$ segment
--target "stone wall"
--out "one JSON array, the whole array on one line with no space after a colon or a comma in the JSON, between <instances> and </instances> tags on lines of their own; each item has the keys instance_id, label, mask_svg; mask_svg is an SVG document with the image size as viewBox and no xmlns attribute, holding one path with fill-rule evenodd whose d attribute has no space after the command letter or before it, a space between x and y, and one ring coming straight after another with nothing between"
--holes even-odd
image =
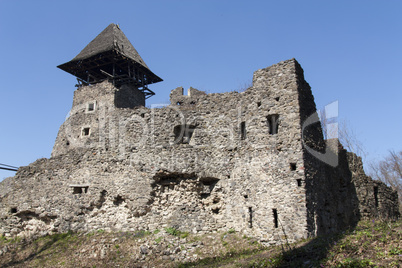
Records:
<instances>
[{"instance_id":1,"label":"stone wall","mask_svg":"<svg viewBox=\"0 0 402 268\"><path fill-rule=\"evenodd\" d=\"M352 174L359 204L359 214L365 219L373 217L388 218L394 218L399 217L399 205L397 192L393 190L382 182L373 180L364 173L362 159L354 154L348 152L347 157L349 165L349 169Z\"/></svg>"},{"instance_id":2,"label":"stone wall","mask_svg":"<svg viewBox=\"0 0 402 268\"><path fill-rule=\"evenodd\" d=\"M97 230L153 230L168 227L194 232L212 232L231 228L270 244L281 244L324 232L338 230L354 223L361 213L355 207L356 192L347 161L335 168L330 167L311 154L311 149L323 154L325 145L319 123L304 124L316 110L310 87L304 80L303 71L297 61L293 59L254 72L253 86L241 93L233 92L208 95L191 87L185 96L181 87L171 92L171 106L149 109L139 105L136 89L125 88L120 91L107 82L77 89L74 95L73 107L69 117L60 128L50 159L41 159L19 170L15 177L6 179L0 185L0 233L7 235L31 235L55 232ZM378 188L378 205L393 207L382 195L387 188ZM338 183L343 175L347 183Z\"/></svg>"}]
</instances>

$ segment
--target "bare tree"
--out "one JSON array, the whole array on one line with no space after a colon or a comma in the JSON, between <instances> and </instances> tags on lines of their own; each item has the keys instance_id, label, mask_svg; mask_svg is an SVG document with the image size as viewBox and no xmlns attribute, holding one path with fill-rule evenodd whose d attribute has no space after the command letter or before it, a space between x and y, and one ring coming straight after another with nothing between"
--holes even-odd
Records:
<instances>
[{"instance_id":1,"label":"bare tree","mask_svg":"<svg viewBox=\"0 0 402 268\"><path fill-rule=\"evenodd\" d=\"M367 153L363 145L357 137L357 136L350 125L347 121L342 121L339 123L338 132L339 140L340 142L347 151L352 152L359 156L363 158L363 159L367 157Z\"/></svg>"},{"instance_id":2,"label":"bare tree","mask_svg":"<svg viewBox=\"0 0 402 268\"><path fill-rule=\"evenodd\" d=\"M376 162L370 163L370 174L373 178L381 181L392 187L392 188L398 192L399 199L399 203L402 204L402 151L397 152L393 151L390 151L388 156L386 156L383 160Z\"/></svg>"},{"instance_id":3,"label":"bare tree","mask_svg":"<svg viewBox=\"0 0 402 268\"><path fill-rule=\"evenodd\" d=\"M334 123L332 120L327 119L324 110L320 112L320 119L322 127L323 135L325 140L330 139L337 138L342 145L347 151L352 152L364 159L367 155L366 151L363 145L357 137L357 136L348 122L344 120L339 122Z\"/></svg>"}]
</instances>

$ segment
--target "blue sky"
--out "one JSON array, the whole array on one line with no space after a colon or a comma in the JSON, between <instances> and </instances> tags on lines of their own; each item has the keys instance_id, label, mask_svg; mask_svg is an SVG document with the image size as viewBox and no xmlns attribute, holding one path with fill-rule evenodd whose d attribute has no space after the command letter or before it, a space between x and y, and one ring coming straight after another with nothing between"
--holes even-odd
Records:
<instances>
[{"instance_id":1,"label":"blue sky","mask_svg":"<svg viewBox=\"0 0 402 268\"><path fill-rule=\"evenodd\" d=\"M149 87L158 94L148 100L147 105L168 102L170 90L180 86L187 88L191 86L210 93L237 90L250 83L254 71L291 58L296 58L304 69L306 81L311 85L318 108L339 100L339 120L347 120L368 153L368 160L382 158L390 149L401 150L402 127L399 120L402 113L402 1L358 1L309 1L227 0L93 1L11 1L0 0L0 118L1 122L0 141L0 163L18 166L26 165L42 157L49 157L59 128L71 107L75 81L73 76L60 70L56 66L72 59L98 34L111 23L117 23L153 72L165 80ZM0 171L0 180L15 173Z\"/></svg>"}]
</instances>

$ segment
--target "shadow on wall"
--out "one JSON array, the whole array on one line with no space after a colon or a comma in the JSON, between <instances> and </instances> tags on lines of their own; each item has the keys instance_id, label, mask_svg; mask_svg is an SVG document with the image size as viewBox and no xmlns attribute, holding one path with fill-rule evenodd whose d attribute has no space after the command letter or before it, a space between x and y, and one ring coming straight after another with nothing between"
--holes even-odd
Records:
<instances>
[{"instance_id":1,"label":"shadow on wall","mask_svg":"<svg viewBox=\"0 0 402 268\"><path fill-rule=\"evenodd\" d=\"M306 176L310 182L306 184L307 206L308 214L309 231L310 235L315 236L331 233L355 227L361 218L359 210L359 203L358 194L354 183L353 174L349 167L347 152L342 147L337 140L334 140L337 144L339 163L337 167L332 167L321 162L310 155L306 155L306 164L314 167L314 169L308 169Z\"/></svg>"}]
</instances>

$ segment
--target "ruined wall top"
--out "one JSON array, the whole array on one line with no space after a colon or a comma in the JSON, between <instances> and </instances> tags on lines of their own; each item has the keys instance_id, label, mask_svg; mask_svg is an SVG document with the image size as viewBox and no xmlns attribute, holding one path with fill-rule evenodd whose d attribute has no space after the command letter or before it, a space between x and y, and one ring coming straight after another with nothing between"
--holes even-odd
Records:
<instances>
[{"instance_id":1,"label":"ruined wall top","mask_svg":"<svg viewBox=\"0 0 402 268\"><path fill-rule=\"evenodd\" d=\"M182 86L172 90L170 94L170 103L174 105L174 104L179 105L193 105L197 104L199 99L207 94L203 91L200 91L194 88L190 87L187 91L187 95L184 94L184 90Z\"/></svg>"}]
</instances>

